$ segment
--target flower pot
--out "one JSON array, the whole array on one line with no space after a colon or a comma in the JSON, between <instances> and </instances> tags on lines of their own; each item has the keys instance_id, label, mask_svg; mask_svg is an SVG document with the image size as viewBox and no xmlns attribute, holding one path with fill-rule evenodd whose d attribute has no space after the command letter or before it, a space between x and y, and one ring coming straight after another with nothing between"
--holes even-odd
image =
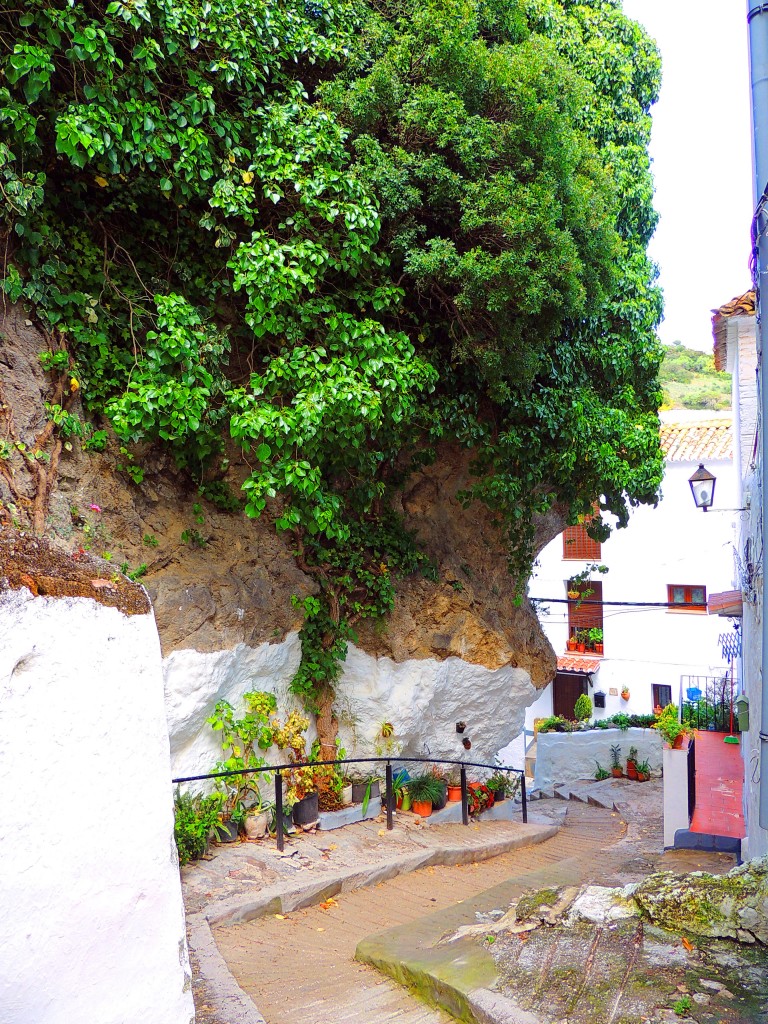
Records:
<instances>
[{"instance_id":1,"label":"flower pot","mask_svg":"<svg viewBox=\"0 0 768 1024\"><path fill-rule=\"evenodd\" d=\"M222 843L230 843L236 841L239 835L239 823L231 819L227 819L222 822L223 826L223 830L218 835L217 842Z\"/></svg>"},{"instance_id":2,"label":"flower pot","mask_svg":"<svg viewBox=\"0 0 768 1024\"><path fill-rule=\"evenodd\" d=\"M448 785L447 790L447 798L449 802L457 802L461 800L461 785Z\"/></svg>"},{"instance_id":3,"label":"flower pot","mask_svg":"<svg viewBox=\"0 0 768 1024\"><path fill-rule=\"evenodd\" d=\"M362 783L354 783L352 786L352 803L362 803L365 797L366 792L368 785L367 781ZM370 800L380 796L380 786L378 781L371 783L370 796Z\"/></svg>"},{"instance_id":4,"label":"flower pot","mask_svg":"<svg viewBox=\"0 0 768 1024\"><path fill-rule=\"evenodd\" d=\"M506 798L506 794L503 789L494 791L494 802L498 803L502 801Z\"/></svg>"},{"instance_id":5,"label":"flower pot","mask_svg":"<svg viewBox=\"0 0 768 1024\"><path fill-rule=\"evenodd\" d=\"M683 747L685 740L685 733L681 732L674 740L671 745L673 749L680 749Z\"/></svg>"},{"instance_id":6,"label":"flower pot","mask_svg":"<svg viewBox=\"0 0 768 1024\"><path fill-rule=\"evenodd\" d=\"M621 694L621 698L627 702L630 698L630 691L626 690L622 690Z\"/></svg>"},{"instance_id":7,"label":"flower pot","mask_svg":"<svg viewBox=\"0 0 768 1024\"><path fill-rule=\"evenodd\" d=\"M567 641L567 651L575 651L577 646L577 641L573 638L569 638Z\"/></svg>"},{"instance_id":8,"label":"flower pot","mask_svg":"<svg viewBox=\"0 0 768 1024\"><path fill-rule=\"evenodd\" d=\"M626 774L629 779L637 780L638 775L637 768L634 762L627 761L626 770Z\"/></svg>"},{"instance_id":9,"label":"flower pot","mask_svg":"<svg viewBox=\"0 0 768 1024\"><path fill-rule=\"evenodd\" d=\"M584 643L579 642L577 645L577 652L580 653L585 653L586 651L586 644Z\"/></svg>"},{"instance_id":10,"label":"flower pot","mask_svg":"<svg viewBox=\"0 0 768 1024\"><path fill-rule=\"evenodd\" d=\"M318 794L316 792L307 795L296 803L293 807L292 818L293 822L298 825L303 825L313 823L318 820L319 814Z\"/></svg>"},{"instance_id":11,"label":"flower pot","mask_svg":"<svg viewBox=\"0 0 768 1024\"><path fill-rule=\"evenodd\" d=\"M249 814L245 817L244 827L245 834L248 839L258 839L262 838L267 834L269 817L267 812L261 812L257 814Z\"/></svg>"},{"instance_id":12,"label":"flower pot","mask_svg":"<svg viewBox=\"0 0 768 1024\"><path fill-rule=\"evenodd\" d=\"M642 782L649 781L651 775L644 773L637 772L637 781Z\"/></svg>"},{"instance_id":13,"label":"flower pot","mask_svg":"<svg viewBox=\"0 0 768 1024\"><path fill-rule=\"evenodd\" d=\"M431 816L432 812L432 803L430 800L422 801L414 800L412 806L412 810L417 814L423 817Z\"/></svg>"},{"instance_id":14,"label":"flower pot","mask_svg":"<svg viewBox=\"0 0 768 1024\"><path fill-rule=\"evenodd\" d=\"M623 770L620 768L611 768L611 775L615 778L623 778L624 776Z\"/></svg>"},{"instance_id":15,"label":"flower pot","mask_svg":"<svg viewBox=\"0 0 768 1024\"><path fill-rule=\"evenodd\" d=\"M351 783L343 788L341 794L342 798L342 802L345 806L353 804L353 787Z\"/></svg>"},{"instance_id":16,"label":"flower pot","mask_svg":"<svg viewBox=\"0 0 768 1024\"><path fill-rule=\"evenodd\" d=\"M595 653L602 656L604 647L603 643L595 643L594 647L595 649Z\"/></svg>"},{"instance_id":17,"label":"flower pot","mask_svg":"<svg viewBox=\"0 0 768 1024\"><path fill-rule=\"evenodd\" d=\"M447 800L447 785L445 782L441 782L441 796L431 805L434 811L440 810L446 806Z\"/></svg>"}]
</instances>

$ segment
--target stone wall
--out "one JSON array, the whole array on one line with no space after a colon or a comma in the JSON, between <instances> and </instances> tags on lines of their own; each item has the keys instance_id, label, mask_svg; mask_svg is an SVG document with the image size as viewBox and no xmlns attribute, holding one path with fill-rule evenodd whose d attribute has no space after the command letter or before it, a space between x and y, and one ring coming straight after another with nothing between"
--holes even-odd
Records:
<instances>
[{"instance_id":1,"label":"stone wall","mask_svg":"<svg viewBox=\"0 0 768 1024\"><path fill-rule=\"evenodd\" d=\"M168 735L163 706L161 653L153 615L130 615L83 597L33 597L26 588L0 594L0 859L0 1016L5 1024L70 1024L77 1021L105 1024L188 1024L194 1017L178 866L174 840Z\"/></svg>"}]
</instances>

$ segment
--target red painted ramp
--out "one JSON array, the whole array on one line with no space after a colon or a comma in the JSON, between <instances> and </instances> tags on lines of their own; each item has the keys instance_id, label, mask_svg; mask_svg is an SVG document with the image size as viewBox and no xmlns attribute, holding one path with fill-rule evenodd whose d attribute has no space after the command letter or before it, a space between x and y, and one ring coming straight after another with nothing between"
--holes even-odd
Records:
<instances>
[{"instance_id":1,"label":"red painted ramp","mask_svg":"<svg viewBox=\"0 0 768 1024\"><path fill-rule=\"evenodd\" d=\"M696 805L690 827L690 832L742 839L745 835L742 801L743 777L744 768L740 745L724 743L726 733L703 731L695 731L696 764Z\"/></svg>"}]
</instances>

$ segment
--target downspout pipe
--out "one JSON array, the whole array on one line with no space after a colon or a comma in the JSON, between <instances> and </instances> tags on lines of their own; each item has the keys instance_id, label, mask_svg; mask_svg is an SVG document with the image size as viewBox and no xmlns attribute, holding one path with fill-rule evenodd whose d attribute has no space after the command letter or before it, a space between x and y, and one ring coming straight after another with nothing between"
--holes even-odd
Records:
<instances>
[{"instance_id":1,"label":"downspout pipe","mask_svg":"<svg viewBox=\"0 0 768 1024\"><path fill-rule=\"evenodd\" d=\"M757 327L761 406L761 527L763 552L768 552L768 508L766 504L768 456L768 385L765 360L768 337L768 173L768 4L759 0L747 0L753 141L753 156L755 221L752 234L758 239L754 277L757 288ZM768 594L764 579L762 591L762 623L760 749L759 827L768 830Z\"/></svg>"}]
</instances>

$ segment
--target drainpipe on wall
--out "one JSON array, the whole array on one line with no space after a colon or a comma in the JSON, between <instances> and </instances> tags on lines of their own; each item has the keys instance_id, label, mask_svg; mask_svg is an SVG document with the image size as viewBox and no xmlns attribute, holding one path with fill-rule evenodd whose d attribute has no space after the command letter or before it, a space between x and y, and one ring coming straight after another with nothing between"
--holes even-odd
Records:
<instances>
[{"instance_id":1,"label":"drainpipe on wall","mask_svg":"<svg viewBox=\"0 0 768 1024\"><path fill-rule=\"evenodd\" d=\"M753 132L754 201L756 209L754 231L758 239L757 260L754 277L757 287L757 317L758 365L761 382L761 499L763 552L768 552L768 509L766 505L767 482L765 477L768 459L768 380L765 373L763 337L763 326L768 324L768 197L767 191L768 186L768 3L757 0L747 0ZM762 594L762 627L761 682L762 686L760 744L759 822L761 828L768 829L768 594L764 579Z\"/></svg>"}]
</instances>

